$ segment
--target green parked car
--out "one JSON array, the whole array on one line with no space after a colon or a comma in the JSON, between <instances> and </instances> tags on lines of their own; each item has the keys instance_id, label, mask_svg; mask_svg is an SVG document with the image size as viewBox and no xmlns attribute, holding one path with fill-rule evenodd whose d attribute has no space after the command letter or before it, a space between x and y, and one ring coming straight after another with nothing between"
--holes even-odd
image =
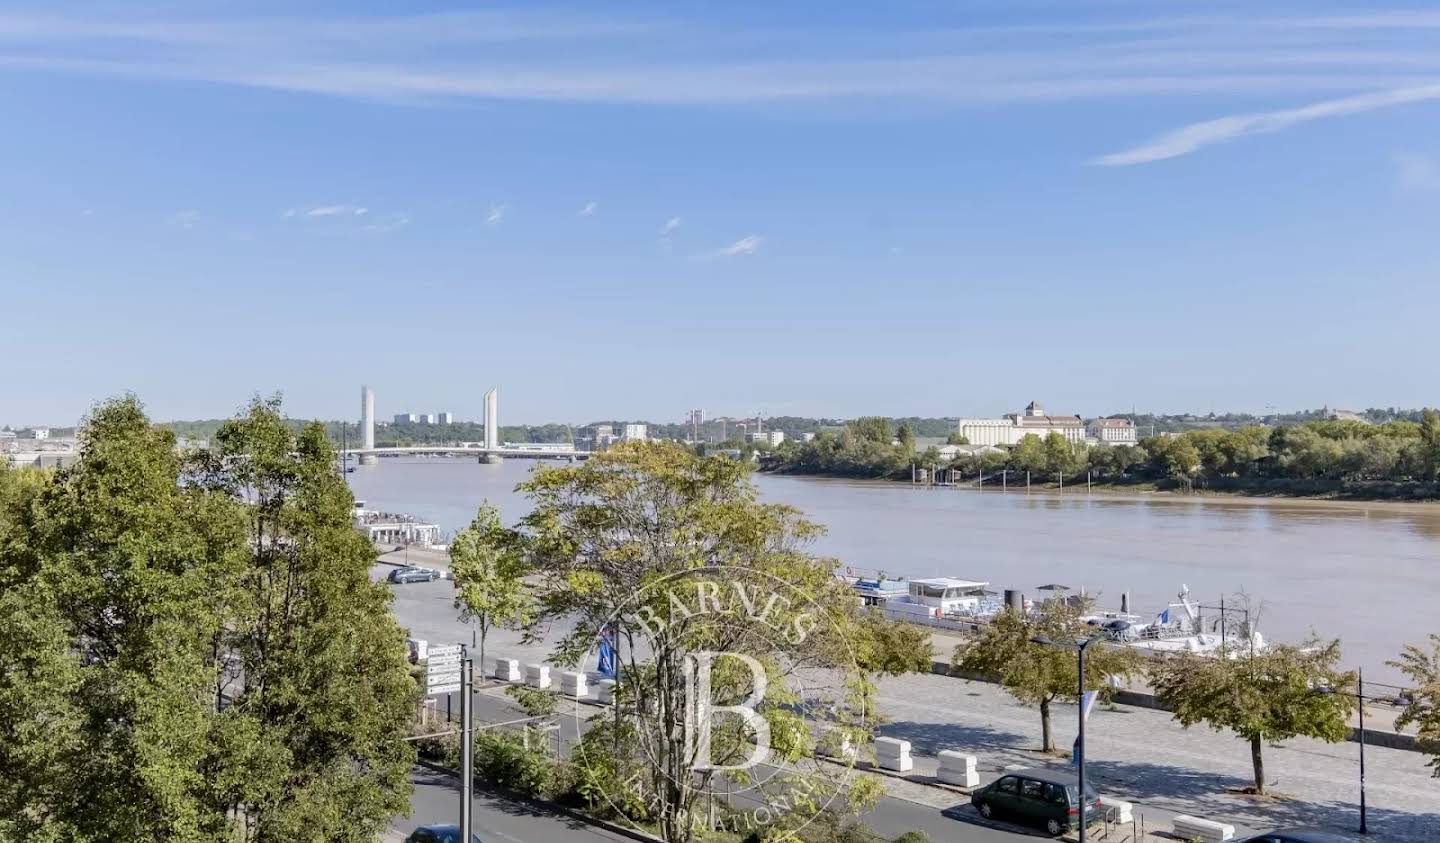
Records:
<instances>
[{"instance_id":1,"label":"green parked car","mask_svg":"<svg viewBox=\"0 0 1440 843\"><path fill-rule=\"evenodd\" d=\"M1077 775L1068 772L1037 768L1008 772L999 779L972 792L971 802L983 818L1004 817L1041 826L1050 834L1057 836L1078 827L1081 811ZM1085 789L1084 813L1087 824L1099 821L1104 816L1096 792L1087 785Z\"/></svg>"}]
</instances>

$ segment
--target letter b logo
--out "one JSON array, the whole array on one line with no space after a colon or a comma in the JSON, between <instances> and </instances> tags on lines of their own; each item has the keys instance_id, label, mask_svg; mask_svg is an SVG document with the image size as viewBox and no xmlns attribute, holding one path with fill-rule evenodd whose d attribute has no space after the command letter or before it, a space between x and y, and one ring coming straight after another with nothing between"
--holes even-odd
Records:
<instances>
[{"instance_id":1,"label":"letter b logo","mask_svg":"<svg viewBox=\"0 0 1440 843\"><path fill-rule=\"evenodd\" d=\"M769 723L754 709L765 697L768 681L764 668L754 657L739 653L699 651L686 658L685 753L694 760L693 770L701 771L746 770L760 763L768 752L770 744ZM740 716L755 733L755 746L743 763L731 765L716 765L711 758L712 718L715 714L729 712ZM725 706L713 705L711 668L719 656L737 659L748 665L753 681L753 690L741 704Z\"/></svg>"}]
</instances>

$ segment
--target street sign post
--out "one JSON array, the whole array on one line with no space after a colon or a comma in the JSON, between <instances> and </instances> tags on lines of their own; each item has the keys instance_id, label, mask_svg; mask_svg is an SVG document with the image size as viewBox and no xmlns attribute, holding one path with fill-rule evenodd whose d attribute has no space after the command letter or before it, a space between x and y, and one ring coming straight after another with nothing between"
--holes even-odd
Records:
<instances>
[{"instance_id":1,"label":"street sign post","mask_svg":"<svg viewBox=\"0 0 1440 843\"><path fill-rule=\"evenodd\" d=\"M459 691L462 683L462 649L460 645L430 648L427 661L426 688L426 696L437 696Z\"/></svg>"}]
</instances>

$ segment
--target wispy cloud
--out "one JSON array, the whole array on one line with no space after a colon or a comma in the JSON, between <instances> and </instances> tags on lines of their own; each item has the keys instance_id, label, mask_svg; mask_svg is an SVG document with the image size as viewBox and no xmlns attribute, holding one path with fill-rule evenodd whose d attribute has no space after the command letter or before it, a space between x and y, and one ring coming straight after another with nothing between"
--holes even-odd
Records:
<instances>
[{"instance_id":1,"label":"wispy cloud","mask_svg":"<svg viewBox=\"0 0 1440 843\"><path fill-rule=\"evenodd\" d=\"M382 234L396 231L409 225L411 221L410 215L397 213L379 217L373 217L361 230L368 233Z\"/></svg>"},{"instance_id":2,"label":"wispy cloud","mask_svg":"<svg viewBox=\"0 0 1440 843\"><path fill-rule=\"evenodd\" d=\"M1431 191L1440 190L1440 164L1432 157L1410 153L1397 153L1392 158L1398 185L1401 189L1409 191Z\"/></svg>"},{"instance_id":3,"label":"wispy cloud","mask_svg":"<svg viewBox=\"0 0 1440 843\"><path fill-rule=\"evenodd\" d=\"M663 225L660 234L662 238L667 237L682 225L682 218L678 216L670 217Z\"/></svg>"},{"instance_id":4,"label":"wispy cloud","mask_svg":"<svg viewBox=\"0 0 1440 843\"><path fill-rule=\"evenodd\" d=\"M367 207L343 204L301 208L292 208L285 211L282 215L287 218L299 218L314 219L336 217L357 217L366 215L370 211Z\"/></svg>"},{"instance_id":5,"label":"wispy cloud","mask_svg":"<svg viewBox=\"0 0 1440 843\"><path fill-rule=\"evenodd\" d=\"M505 204L495 204L490 207L485 220L485 224L491 226L497 225L504 219L507 208Z\"/></svg>"},{"instance_id":6,"label":"wispy cloud","mask_svg":"<svg viewBox=\"0 0 1440 843\"><path fill-rule=\"evenodd\" d=\"M743 256L755 254L764 242L764 238L758 235L751 234L715 251L713 254L718 257L726 257Z\"/></svg>"},{"instance_id":7,"label":"wispy cloud","mask_svg":"<svg viewBox=\"0 0 1440 843\"><path fill-rule=\"evenodd\" d=\"M579 215L587 217L595 215L598 209L598 204L594 201L589 201L579 210Z\"/></svg>"},{"instance_id":8,"label":"wispy cloud","mask_svg":"<svg viewBox=\"0 0 1440 843\"><path fill-rule=\"evenodd\" d=\"M175 213L167 220L170 224L187 230L195 228L201 222L202 217L199 211L192 209L187 209Z\"/></svg>"},{"instance_id":9,"label":"wispy cloud","mask_svg":"<svg viewBox=\"0 0 1440 843\"><path fill-rule=\"evenodd\" d=\"M1047 4L1047 18L1022 25L899 26L862 31L844 27L746 27L707 20L642 20L539 9L490 9L440 14L321 17L292 16L212 19L174 12L170 17L0 14L0 71L100 75L136 80L197 81L408 105L430 105L474 99L668 106L738 106L864 100L952 107L1123 99L1230 97L1250 103L1258 96L1293 96L1318 100L1303 108L1258 113L1253 104L1230 107L1231 116L1187 126L1135 149L1103 156L1096 163L1115 165L1160 160L1231 139L1435 97L1425 92L1440 81L1440 12L1369 8L1346 14L1273 13L1257 6L1236 14L1152 16L1128 4Z\"/></svg>"},{"instance_id":10,"label":"wispy cloud","mask_svg":"<svg viewBox=\"0 0 1440 843\"><path fill-rule=\"evenodd\" d=\"M1094 159L1091 163L1107 166L1122 166L1153 162L1183 156L1205 147L1256 134L1278 132L1310 121L1353 115L1385 108L1440 99L1440 83L1358 95L1323 101L1302 107L1275 111L1235 115L1195 123L1165 134L1143 145Z\"/></svg>"}]
</instances>

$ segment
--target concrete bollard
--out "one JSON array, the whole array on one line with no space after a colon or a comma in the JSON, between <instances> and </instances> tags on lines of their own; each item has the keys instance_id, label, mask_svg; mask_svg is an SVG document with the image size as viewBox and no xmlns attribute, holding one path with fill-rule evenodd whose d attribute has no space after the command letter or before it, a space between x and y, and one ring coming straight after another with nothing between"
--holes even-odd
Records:
<instances>
[{"instance_id":1,"label":"concrete bollard","mask_svg":"<svg viewBox=\"0 0 1440 843\"><path fill-rule=\"evenodd\" d=\"M972 788L978 786L979 782L976 757L954 750L946 750L939 753L938 757L940 763L937 777L943 782L963 787Z\"/></svg>"},{"instance_id":2,"label":"concrete bollard","mask_svg":"<svg viewBox=\"0 0 1440 843\"><path fill-rule=\"evenodd\" d=\"M615 690L617 683L615 679L600 679L596 686L596 697L597 701L603 704L610 705L614 705Z\"/></svg>"},{"instance_id":3,"label":"concrete bollard","mask_svg":"<svg viewBox=\"0 0 1440 843\"><path fill-rule=\"evenodd\" d=\"M1127 824L1133 822L1132 803L1109 797L1101 796L1098 801L1106 811L1113 822Z\"/></svg>"},{"instance_id":4,"label":"concrete bollard","mask_svg":"<svg viewBox=\"0 0 1440 843\"><path fill-rule=\"evenodd\" d=\"M585 673L567 671L561 674L561 694L577 699L586 699L589 695L588 678Z\"/></svg>"},{"instance_id":5,"label":"concrete bollard","mask_svg":"<svg viewBox=\"0 0 1440 843\"><path fill-rule=\"evenodd\" d=\"M521 682L524 678L518 659L498 658L495 661L494 677L503 681L511 683Z\"/></svg>"},{"instance_id":6,"label":"concrete bollard","mask_svg":"<svg viewBox=\"0 0 1440 843\"><path fill-rule=\"evenodd\" d=\"M884 769L899 772L908 772L913 769L913 760L910 755L911 745L909 741L886 737L882 737L875 740L875 748L878 767Z\"/></svg>"},{"instance_id":7,"label":"concrete bollard","mask_svg":"<svg viewBox=\"0 0 1440 843\"><path fill-rule=\"evenodd\" d=\"M542 664L527 664L525 670L525 680L527 684L538 689L547 689L551 687L550 666Z\"/></svg>"},{"instance_id":8,"label":"concrete bollard","mask_svg":"<svg viewBox=\"0 0 1440 843\"><path fill-rule=\"evenodd\" d=\"M1186 815L1175 816L1172 822L1172 830L1177 837L1188 841L1199 840L1205 843L1223 843L1234 838L1234 827L1231 825Z\"/></svg>"}]
</instances>

